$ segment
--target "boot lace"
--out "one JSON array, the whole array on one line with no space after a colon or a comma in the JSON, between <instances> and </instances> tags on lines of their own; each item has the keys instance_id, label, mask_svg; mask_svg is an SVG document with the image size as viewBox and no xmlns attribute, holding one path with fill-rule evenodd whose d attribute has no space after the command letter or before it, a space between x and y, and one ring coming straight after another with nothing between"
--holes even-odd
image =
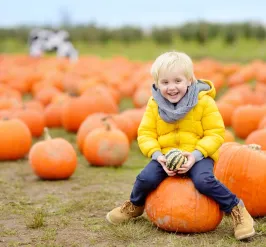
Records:
<instances>
[{"instance_id":1,"label":"boot lace","mask_svg":"<svg viewBox=\"0 0 266 247\"><path fill-rule=\"evenodd\" d=\"M242 224L244 220L243 213L241 212L241 208L238 206L237 206L232 210L231 215L232 213L233 223L235 227L240 224Z\"/></svg>"},{"instance_id":2,"label":"boot lace","mask_svg":"<svg viewBox=\"0 0 266 247\"><path fill-rule=\"evenodd\" d=\"M122 206L120 210L122 214L124 212L128 214L134 213L137 207L138 206L136 206L129 201L126 201Z\"/></svg>"}]
</instances>

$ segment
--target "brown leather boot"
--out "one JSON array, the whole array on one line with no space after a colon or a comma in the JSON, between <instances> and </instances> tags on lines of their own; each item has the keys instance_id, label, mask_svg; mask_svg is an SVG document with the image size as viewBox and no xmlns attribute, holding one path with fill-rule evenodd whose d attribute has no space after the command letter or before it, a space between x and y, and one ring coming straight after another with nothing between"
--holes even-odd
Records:
<instances>
[{"instance_id":1,"label":"brown leather boot","mask_svg":"<svg viewBox=\"0 0 266 247\"><path fill-rule=\"evenodd\" d=\"M115 208L106 215L106 218L109 223L116 225L125 222L131 219L142 215L144 211L144 206L136 206L128 200L126 201L125 201L123 205L120 207Z\"/></svg>"},{"instance_id":2,"label":"brown leather boot","mask_svg":"<svg viewBox=\"0 0 266 247\"><path fill-rule=\"evenodd\" d=\"M234 234L236 239L239 240L245 239L253 236L254 234L255 236L254 221L253 219L246 209L243 202L241 201L232 209L231 214L233 220L234 228Z\"/></svg>"}]
</instances>

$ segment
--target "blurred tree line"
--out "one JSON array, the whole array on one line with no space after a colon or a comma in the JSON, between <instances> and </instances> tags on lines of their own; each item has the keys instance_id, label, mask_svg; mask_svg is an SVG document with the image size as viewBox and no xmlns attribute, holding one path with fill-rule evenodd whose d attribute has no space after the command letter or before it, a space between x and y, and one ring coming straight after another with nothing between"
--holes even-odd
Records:
<instances>
[{"instance_id":1,"label":"blurred tree line","mask_svg":"<svg viewBox=\"0 0 266 247\"><path fill-rule=\"evenodd\" d=\"M95 24L81 25L71 26L73 25L65 25L57 29L63 29L69 31L72 42L97 43L107 43L110 41L117 41L127 43L137 42L146 39L150 39L159 44L171 44L177 37L187 42L195 41L201 44L204 44L218 37L222 39L225 44L233 44L239 39L254 39L262 41L266 38L266 29L262 24L249 22L224 24L218 23L210 23L201 21L203 22L196 22L186 23L180 26L172 27L155 27L148 31L145 31L139 27L129 26L125 26L115 29L103 27L99 27ZM0 28L0 40L10 39L15 39L21 42L27 42L29 33L32 27L26 26L22 26L14 28ZM54 30L56 29L48 26L44 26L40 28L45 28Z\"/></svg>"}]
</instances>

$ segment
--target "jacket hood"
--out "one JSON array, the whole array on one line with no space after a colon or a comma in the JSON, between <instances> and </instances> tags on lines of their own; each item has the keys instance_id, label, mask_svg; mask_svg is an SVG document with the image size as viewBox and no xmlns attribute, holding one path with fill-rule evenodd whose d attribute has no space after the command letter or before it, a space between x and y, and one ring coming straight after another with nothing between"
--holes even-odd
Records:
<instances>
[{"instance_id":1,"label":"jacket hood","mask_svg":"<svg viewBox=\"0 0 266 247\"><path fill-rule=\"evenodd\" d=\"M203 97L203 96L207 94L208 95L212 97L214 99L216 95L216 91L214 86L212 82L209 80L203 79L201 79L197 81L199 87L203 89L201 90L200 91L198 97L199 99ZM206 90L206 87L208 84L209 88L209 89Z\"/></svg>"}]
</instances>

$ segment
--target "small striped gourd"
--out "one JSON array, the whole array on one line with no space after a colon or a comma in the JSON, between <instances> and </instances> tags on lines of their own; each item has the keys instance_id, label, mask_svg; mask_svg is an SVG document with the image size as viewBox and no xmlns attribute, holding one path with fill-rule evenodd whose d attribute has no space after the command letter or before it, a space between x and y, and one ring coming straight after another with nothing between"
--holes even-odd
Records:
<instances>
[{"instance_id":1,"label":"small striped gourd","mask_svg":"<svg viewBox=\"0 0 266 247\"><path fill-rule=\"evenodd\" d=\"M165 154L166 160L166 166L169 170L173 171L177 171L177 169L181 167L183 164L187 162L187 158L181 153L183 152L177 149L172 149L167 153Z\"/></svg>"}]
</instances>

